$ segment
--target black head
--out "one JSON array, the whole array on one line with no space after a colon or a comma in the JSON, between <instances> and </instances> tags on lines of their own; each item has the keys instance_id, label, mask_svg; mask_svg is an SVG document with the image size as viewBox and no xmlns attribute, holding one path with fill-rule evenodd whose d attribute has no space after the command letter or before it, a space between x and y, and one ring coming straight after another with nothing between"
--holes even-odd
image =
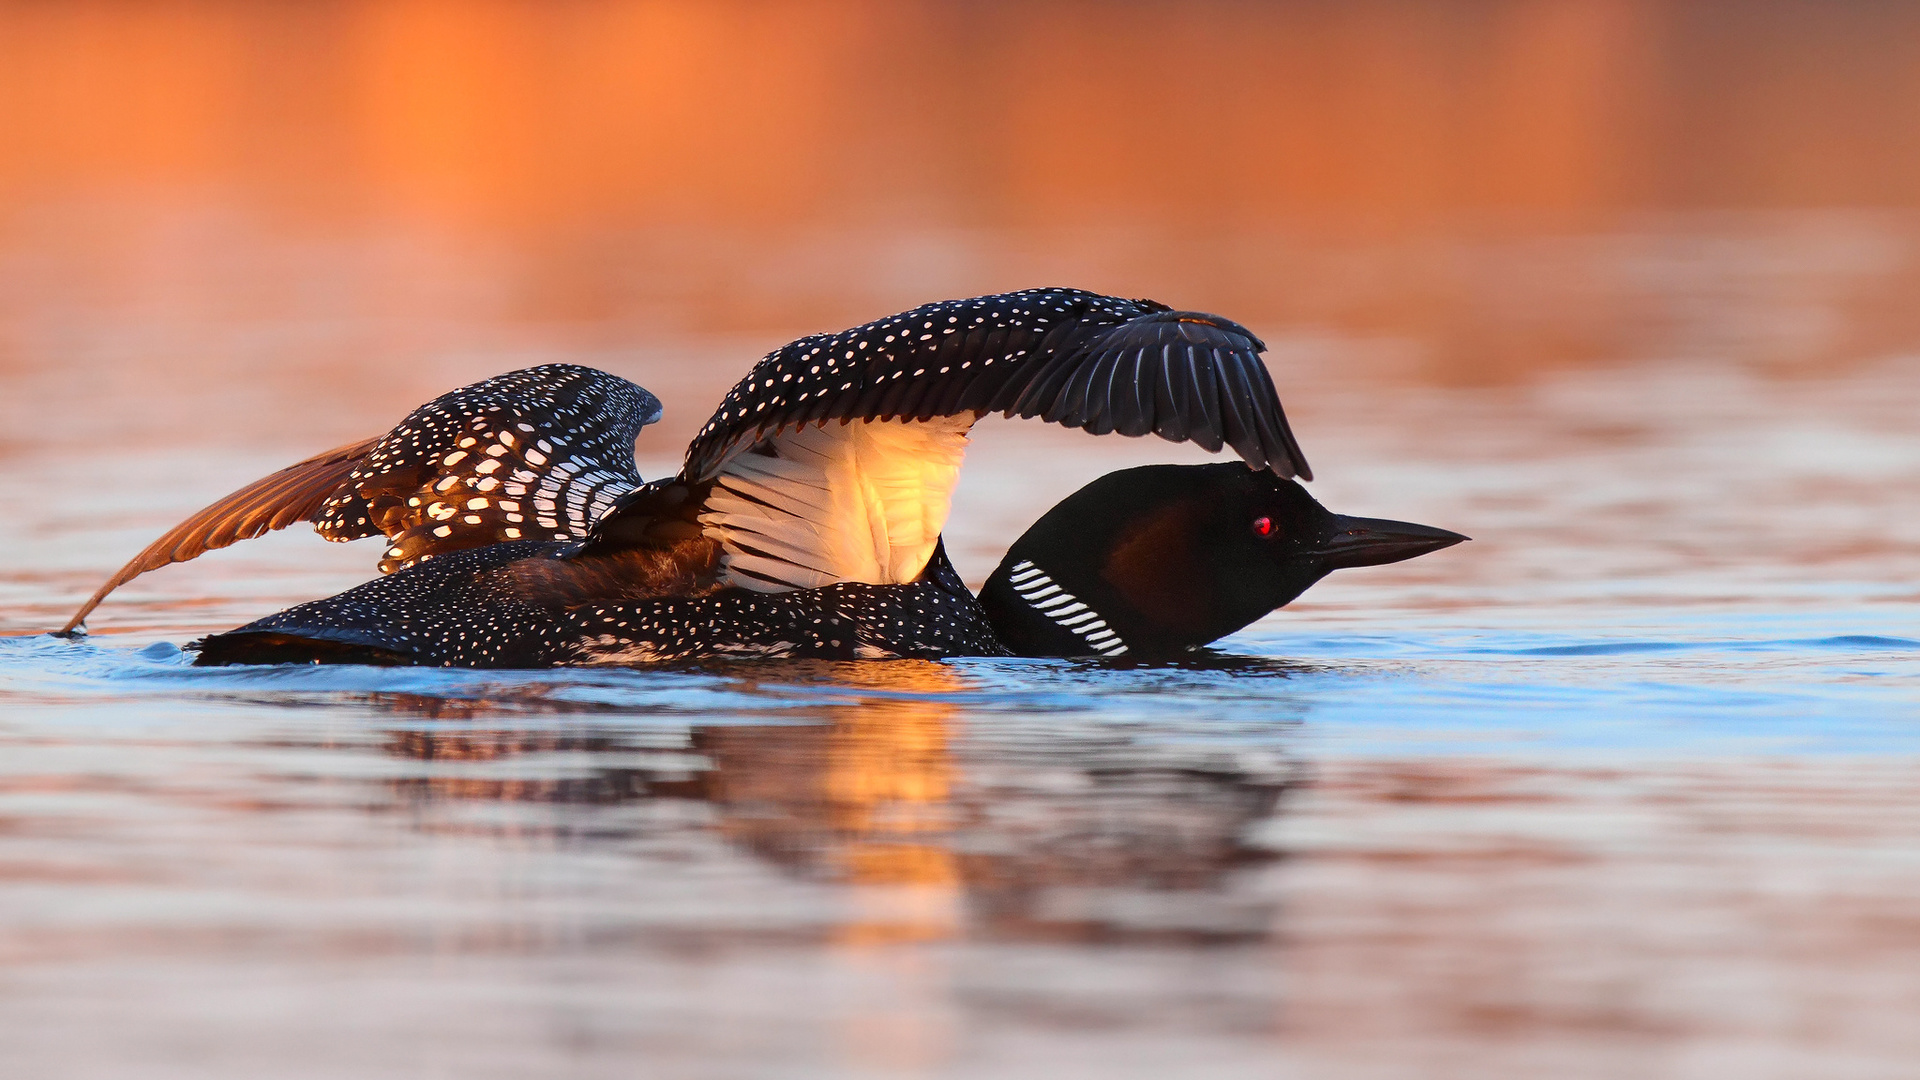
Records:
<instances>
[{"instance_id":1,"label":"black head","mask_svg":"<svg viewBox=\"0 0 1920 1080\"><path fill-rule=\"evenodd\" d=\"M1467 540L1449 531L1396 521L1347 517L1330 513L1292 481L1234 463L1193 466L1151 465L1112 473L1089 484L1053 508L1014 544L979 596L1001 641L1020 655L1162 654L1205 645L1283 606L1335 569L1397 562Z\"/></svg>"}]
</instances>

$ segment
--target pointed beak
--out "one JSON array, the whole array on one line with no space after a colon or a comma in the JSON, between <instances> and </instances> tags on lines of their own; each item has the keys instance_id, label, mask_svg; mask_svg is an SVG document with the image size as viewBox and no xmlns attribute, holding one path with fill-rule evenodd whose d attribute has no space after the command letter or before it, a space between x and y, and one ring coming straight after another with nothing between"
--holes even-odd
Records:
<instances>
[{"instance_id":1,"label":"pointed beak","mask_svg":"<svg viewBox=\"0 0 1920 1080\"><path fill-rule=\"evenodd\" d=\"M1406 560L1468 540L1466 536L1446 530L1405 522L1334 515L1335 533L1320 549L1329 570L1386 564Z\"/></svg>"}]
</instances>

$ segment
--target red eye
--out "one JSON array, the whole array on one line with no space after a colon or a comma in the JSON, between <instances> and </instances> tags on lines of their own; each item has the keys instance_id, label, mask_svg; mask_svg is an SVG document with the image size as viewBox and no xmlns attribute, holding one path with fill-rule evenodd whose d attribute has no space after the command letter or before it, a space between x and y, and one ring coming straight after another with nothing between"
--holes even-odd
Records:
<instances>
[{"instance_id":1,"label":"red eye","mask_svg":"<svg viewBox=\"0 0 1920 1080\"><path fill-rule=\"evenodd\" d=\"M1263 516L1255 519L1252 524L1253 532L1260 537L1268 537L1274 534L1276 528L1271 518Z\"/></svg>"}]
</instances>

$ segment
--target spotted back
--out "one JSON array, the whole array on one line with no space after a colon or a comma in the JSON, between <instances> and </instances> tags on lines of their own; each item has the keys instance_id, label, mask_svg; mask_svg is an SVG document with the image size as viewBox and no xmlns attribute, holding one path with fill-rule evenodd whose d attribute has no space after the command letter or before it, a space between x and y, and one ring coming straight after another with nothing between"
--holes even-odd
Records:
<instances>
[{"instance_id":1,"label":"spotted back","mask_svg":"<svg viewBox=\"0 0 1920 1080\"><path fill-rule=\"evenodd\" d=\"M304 604L196 643L198 665L305 662L386 663L493 668L673 663L692 659L762 657L837 659L1005 655L982 610L937 546L923 575L911 583L882 586L847 584L775 595L730 589L646 597L584 597L572 588L554 591L549 573L563 545L519 543L462 551L374 580L334 597Z\"/></svg>"},{"instance_id":2,"label":"spotted back","mask_svg":"<svg viewBox=\"0 0 1920 1080\"><path fill-rule=\"evenodd\" d=\"M569 364L548 364L508 373L456 390L418 408L376 445L315 518L316 529L328 539L344 541L382 533L391 539L379 566L384 574L448 551L516 540L567 540L585 536L593 521L619 497L641 484L632 453L638 431L661 416L660 402L644 389L602 371Z\"/></svg>"}]
</instances>

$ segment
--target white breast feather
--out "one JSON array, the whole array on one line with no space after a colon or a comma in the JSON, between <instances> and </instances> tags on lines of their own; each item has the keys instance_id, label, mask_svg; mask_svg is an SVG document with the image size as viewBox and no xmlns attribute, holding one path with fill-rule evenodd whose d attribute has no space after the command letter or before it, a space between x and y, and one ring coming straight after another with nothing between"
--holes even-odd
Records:
<instances>
[{"instance_id":1,"label":"white breast feather","mask_svg":"<svg viewBox=\"0 0 1920 1080\"><path fill-rule=\"evenodd\" d=\"M776 456L740 452L722 468L699 521L722 543L729 582L758 591L782 591L848 582L887 584L911 581L924 569L944 525L974 417L969 415L921 422L830 422L784 433L768 441Z\"/></svg>"}]
</instances>

